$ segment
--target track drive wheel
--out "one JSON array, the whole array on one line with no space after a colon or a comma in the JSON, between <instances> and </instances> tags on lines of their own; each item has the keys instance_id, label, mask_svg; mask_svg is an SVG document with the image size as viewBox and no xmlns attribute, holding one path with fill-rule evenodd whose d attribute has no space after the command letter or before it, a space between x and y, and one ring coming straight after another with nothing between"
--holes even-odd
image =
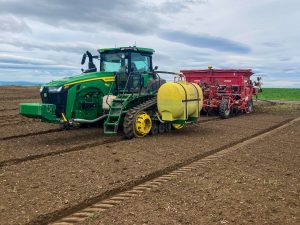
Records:
<instances>
[{"instance_id":1,"label":"track drive wheel","mask_svg":"<svg viewBox=\"0 0 300 225\"><path fill-rule=\"evenodd\" d=\"M143 111L141 111L136 114L136 110L133 109L129 111L126 116L124 126L124 130L123 128L126 138L130 139L134 137L143 137L147 135L151 130L152 126L152 121L150 115Z\"/></svg>"},{"instance_id":2,"label":"track drive wheel","mask_svg":"<svg viewBox=\"0 0 300 225\"><path fill-rule=\"evenodd\" d=\"M230 108L228 106L228 101L227 99L223 99L220 104L219 107L219 114L221 118L225 119L229 118L230 114Z\"/></svg>"}]
</instances>

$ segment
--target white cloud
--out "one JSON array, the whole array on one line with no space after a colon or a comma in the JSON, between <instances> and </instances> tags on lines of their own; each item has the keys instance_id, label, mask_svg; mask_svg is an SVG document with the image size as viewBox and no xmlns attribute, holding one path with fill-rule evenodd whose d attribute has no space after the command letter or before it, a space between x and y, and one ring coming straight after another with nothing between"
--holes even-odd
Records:
<instances>
[{"instance_id":1,"label":"white cloud","mask_svg":"<svg viewBox=\"0 0 300 225\"><path fill-rule=\"evenodd\" d=\"M31 30L30 28L24 20L8 14L0 17L0 32L1 32L7 35L9 35L5 33L26 33L31 32Z\"/></svg>"}]
</instances>

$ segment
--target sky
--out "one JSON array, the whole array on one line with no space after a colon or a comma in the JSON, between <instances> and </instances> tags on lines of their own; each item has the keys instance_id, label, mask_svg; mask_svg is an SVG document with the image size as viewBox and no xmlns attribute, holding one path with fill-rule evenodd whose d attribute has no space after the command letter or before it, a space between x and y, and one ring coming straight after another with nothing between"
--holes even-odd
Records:
<instances>
[{"instance_id":1,"label":"sky","mask_svg":"<svg viewBox=\"0 0 300 225\"><path fill-rule=\"evenodd\" d=\"M14 81L47 82L80 73L82 54L87 50L97 55L97 49L110 47L133 46L155 48L154 64L158 66L159 70L176 71L183 69L205 69L209 64L216 68L252 68L256 76L262 76L264 87L300 87L300 1L294 0L178 0L88 0L84 1L74 0L0 0L0 81Z\"/></svg>"}]
</instances>

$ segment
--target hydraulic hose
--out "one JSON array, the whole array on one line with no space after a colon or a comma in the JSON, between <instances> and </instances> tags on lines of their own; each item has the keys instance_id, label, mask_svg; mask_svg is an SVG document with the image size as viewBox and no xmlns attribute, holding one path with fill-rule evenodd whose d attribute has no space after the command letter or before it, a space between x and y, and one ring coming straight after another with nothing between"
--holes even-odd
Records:
<instances>
[{"instance_id":1,"label":"hydraulic hose","mask_svg":"<svg viewBox=\"0 0 300 225\"><path fill-rule=\"evenodd\" d=\"M109 114L104 114L106 115L103 115L93 120L79 119L74 119L74 122L85 123L94 123L103 119L107 117L108 115Z\"/></svg>"},{"instance_id":2,"label":"hydraulic hose","mask_svg":"<svg viewBox=\"0 0 300 225\"><path fill-rule=\"evenodd\" d=\"M165 123L166 122L162 120L157 112L156 111L156 115L158 119L161 123Z\"/></svg>"}]
</instances>

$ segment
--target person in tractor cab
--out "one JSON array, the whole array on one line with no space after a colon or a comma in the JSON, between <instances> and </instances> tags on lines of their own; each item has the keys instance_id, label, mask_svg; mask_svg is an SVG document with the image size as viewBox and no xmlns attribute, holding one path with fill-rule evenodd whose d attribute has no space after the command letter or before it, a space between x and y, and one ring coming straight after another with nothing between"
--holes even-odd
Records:
<instances>
[{"instance_id":1,"label":"person in tractor cab","mask_svg":"<svg viewBox=\"0 0 300 225\"><path fill-rule=\"evenodd\" d=\"M131 64L131 71L134 72L138 72L138 70L136 65L133 61Z\"/></svg>"}]
</instances>

